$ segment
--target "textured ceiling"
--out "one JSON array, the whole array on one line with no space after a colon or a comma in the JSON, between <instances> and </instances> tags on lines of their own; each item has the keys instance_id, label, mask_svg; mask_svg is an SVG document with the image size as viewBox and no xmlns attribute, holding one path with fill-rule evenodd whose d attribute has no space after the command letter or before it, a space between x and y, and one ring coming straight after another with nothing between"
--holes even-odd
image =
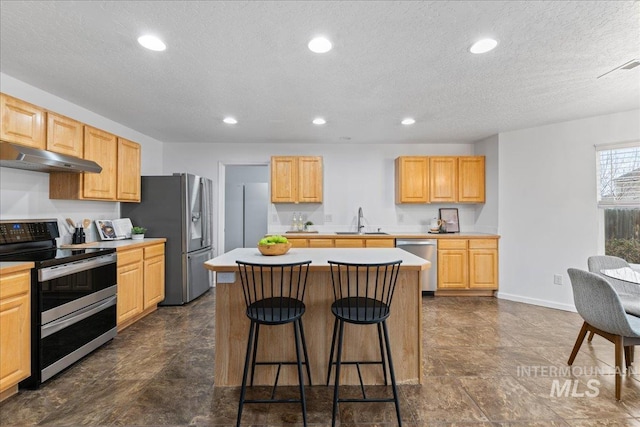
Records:
<instances>
[{"instance_id":1,"label":"textured ceiling","mask_svg":"<svg viewBox=\"0 0 640 427\"><path fill-rule=\"evenodd\" d=\"M0 1L0 71L164 142L282 142L353 143L470 142L501 132L567 120L640 108L640 67L596 77L635 58L640 58L640 1L264 1L110 1ZM167 45L165 53L147 51L137 44L136 38L147 31L161 36ZM335 49L324 55L311 54L305 44L318 33L331 38ZM488 35L500 41L497 49L482 56L468 53L471 42ZM418 123L409 127L398 124L404 116L414 116ZM326 117L327 125L317 127L310 122L316 116ZM230 127L220 120L230 114L240 122Z\"/></svg>"}]
</instances>

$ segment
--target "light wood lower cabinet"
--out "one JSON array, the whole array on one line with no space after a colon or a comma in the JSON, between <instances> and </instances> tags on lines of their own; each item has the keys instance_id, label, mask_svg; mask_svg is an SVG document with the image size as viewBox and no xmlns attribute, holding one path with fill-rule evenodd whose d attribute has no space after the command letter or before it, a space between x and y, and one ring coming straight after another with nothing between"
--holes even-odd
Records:
<instances>
[{"instance_id":1,"label":"light wood lower cabinet","mask_svg":"<svg viewBox=\"0 0 640 427\"><path fill-rule=\"evenodd\" d=\"M29 376L31 372L30 345L30 282L31 278L30 269L0 275L0 401L16 393L18 383Z\"/></svg>"},{"instance_id":2,"label":"light wood lower cabinet","mask_svg":"<svg viewBox=\"0 0 640 427\"><path fill-rule=\"evenodd\" d=\"M287 237L288 241L292 243L292 247L305 248L329 248L333 247L342 248L364 248L362 247L372 248L395 247L395 238L389 238L329 238L325 237L313 238L297 238Z\"/></svg>"},{"instance_id":3,"label":"light wood lower cabinet","mask_svg":"<svg viewBox=\"0 0 640 427\"><path fill-rule=\"evenodd\" d=\"M477 291L481 294L489 294L498 289L498 239L441 239L438 243L438 291L443 295L451 292L447 291L460 291L467 293Z\"/></svg>"},{"instance_id":4,"label":"light wood lower cabinet","mask_svg":"<svg viewBox=\"0 0 640 427\"><path fill-rule=\"evenodd\" d=\"M146 311L151 307L156 307L158 303L164 300L165 296L165 267L164 244L155 244L144 248L144 301L143 306Z\"/></svg>"},{"instance_id":5,"label":"light wood lower cabinet","mask_svg":"<svg viewBox=\"0 0 640 427\"><path fill-rule=\"evenodd\" d=\"M153 244L146 247L122 250L118 250L117 257L118 279L117 290L118 294L117 301L117 317L118 331L122 330L138 320L156 310L158 303L164 300L165 269L164 244Z\"/></svg>"}]
</instances>

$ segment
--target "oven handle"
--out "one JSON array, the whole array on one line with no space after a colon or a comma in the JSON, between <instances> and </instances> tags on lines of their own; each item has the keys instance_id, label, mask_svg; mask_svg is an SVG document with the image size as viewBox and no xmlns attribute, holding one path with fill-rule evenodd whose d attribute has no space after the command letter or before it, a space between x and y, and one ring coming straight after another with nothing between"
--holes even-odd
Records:
<instances>
[{"instance_id":1,"label":"oven handle","mask_svg":"<svg viewBox=\"0 0 640 427\"><path fill-rule=\"evenodd\" d=\"M111 306L116 305L117 298L115 295L102 301L86 307L61 318L41 327L41 338L44 338L57 332L63 329L87 318Z\"/></svg>"},{"instance_id":2,"label":"oven handle","mask_svg":"<svg viewBox=\"0 0 640 427\"><path fill-rule=\"evenodd\" d=\"M104 255L97 257L73 262L56 266L48 267L38 270L38 274L39 282L43 282L94 268L112 263L116 263L117 258L115 253Z\"/></svg>"}]
</instances>

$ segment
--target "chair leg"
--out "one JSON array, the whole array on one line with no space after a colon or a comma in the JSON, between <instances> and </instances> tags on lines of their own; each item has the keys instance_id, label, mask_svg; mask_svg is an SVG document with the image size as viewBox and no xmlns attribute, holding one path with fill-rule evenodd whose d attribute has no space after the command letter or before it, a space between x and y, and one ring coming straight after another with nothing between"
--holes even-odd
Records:
<instances>
[{"instance_id":1,"label":"chair leg","mask_svg":"<svg viewBox=\"0 0 640 427\"><path fill-rule=\"evenodd\" d=\"M256 362L258 344L260 324L256 323L255 326L255 340L253 348L253 353L251 371L250 382L250 386L253 387L254 383L254 377Z\"/></svg>"},{"instance_id":2,"label":"chair leg","mask_svg":"<svg viewBox=\"0 0 640 427\"><path fill-rule=\"evenodd\" d=\"M335 427L339 396L339 383L342 351L344 324L344 322L339 320L338 346L337 349L336 372L335 370L334 389L333 406L332 415L332 427Z\"/></svg>"},{"instance_id":3,"label":"chair leg","mask_svg":"<svg viewBox=\"0 0 640 427\"><path fill-rule=\"evenodd\" d=\"M616 400L620 400L621 396L621 386L623 349L623 341L622 336L615 336L614 340L615 348L615 367L616 371L615 376L615 390Z\"/></svg>"},{"instance_id":4,"label":"chair leg","mask_svg":"<svg viewBox=\"0 0 640 427\"><path fill-rule=\"evenodd\" d=\"M568 365L572 365L588 331L588 324L584 321L583 324L573 348L572 352L568 361Z\"/></svg>"},{"instance_id":5,"label":"chair leg","mask_svg":"<svg viewBox=\"0 0 640 427\"><path fill-rule=\"evenodd\" d=\"M633 363L633 346L626 346L624 347L625 365L628 370L630 368L632 363Z\"/></svg>"},{"instance_id":6,"label":"chair leg","mask_svg":"<svg viewBox=\"0 0 640 427\"><path fill-rule=\"evenodd\" d=\"M592 342L594 336L594 332L592 331L589 333L588 342Z\"/></svg>"},{"instance_id":7,"label":"chair leg","mask_svg":"<svg viewBox=\"0 0 640 427\"><path fill-rule=\"evenodd\" d=\"M248 339L245 360L241 390L236 426L239 427L240 425L242 414L246 393L246 386L251 354L252 352L252 346L254 338L255 324L254 322L251 322Z\"/></svg>"},{"instance_id":8,"label":"chair leg","mask_svg":"<svg viewBox=\"0 0 640 427\"><path fill-rule=\"evenodd\" d=\"M402 427L402 423L400 411L400 407L398 393L393 365L388 333L387 324L386 326L386 320L382 322L383 330L388 359L389 367L389 371L391 379L392 387L398 422L398 426Z\"/></svg>"},{"instance_id":9,"label":"chair leg","mask_svg":"<svg viewBox=\"0 0 640 427\"><path fill-rule=\"evenodd\" d=\"M304 378L302 366L302 360L301 345L300 341L302 340L299 328L299 325L297 321L293 322L294 330L294 337L296 350L298 375L300 395L303 419L303 423L304 427L308 426L307 425L307 419L306 402L304 386Z\"/></svg>"},{"instance_id":10,"label":"chair leg","mask_svg":"<svg viewBox=\"0 0 640 427\"><path fill-rule=\"evenodd\" d=\"M302 321L300 318L298 321L300 334L302 343L302 346L306 368L308 380L308 386L312 386L311 374L310 369L310 364L308 354Z\"/></svg>"},{"instance_id":11,"label":"chair leg","mask_svg":"<svg viewBox=\"0 0 640 427\"><path fill-rule=\"evenodd\" d=\"M332 340L329 360L327 378L326 384L328 387L330 380L333 363L333 360L335 347L335 343L337 336L338 320L339 319L335 318L332 336Z\"/></svg>"},{"instance_id":12,"label":"chair leg","mask_svg":"<svg viewBox=\"0 0 640 427\"><path fill-rule=\"evenodd\" d=\"M382 327L380 323L377 324L378 333L378 337L381 356L381 361L384 380L384 385L386 386L388 385L387 376L386 365L386 361L385 354L383 346L382 329Z\"/></svg>"}]
</instances>

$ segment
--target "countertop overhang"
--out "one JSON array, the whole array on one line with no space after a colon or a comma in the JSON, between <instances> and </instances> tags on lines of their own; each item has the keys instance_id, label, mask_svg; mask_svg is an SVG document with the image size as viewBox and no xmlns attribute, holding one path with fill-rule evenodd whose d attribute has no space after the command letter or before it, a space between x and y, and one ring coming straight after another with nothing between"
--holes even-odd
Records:
<instances>
[{"instance_id":1,"label":"countertop overhang","mask_svg":"<svg viewBox=\"0 0 640 427\"><path fill-rule=\"evenodd\" d=\"M260 253L257 248L238 248L203 263L207 269L218 272L238 272L236 261L243 261L256 263L269 264L291 263L311 260L310 271L330 271L328 260L335 261L358 263L378 263L402 260L401 269L419 271L431 268L431 262L398 248L291 248L286 254L279 256L265 256Z\"/></svg>"}]
</instances>

